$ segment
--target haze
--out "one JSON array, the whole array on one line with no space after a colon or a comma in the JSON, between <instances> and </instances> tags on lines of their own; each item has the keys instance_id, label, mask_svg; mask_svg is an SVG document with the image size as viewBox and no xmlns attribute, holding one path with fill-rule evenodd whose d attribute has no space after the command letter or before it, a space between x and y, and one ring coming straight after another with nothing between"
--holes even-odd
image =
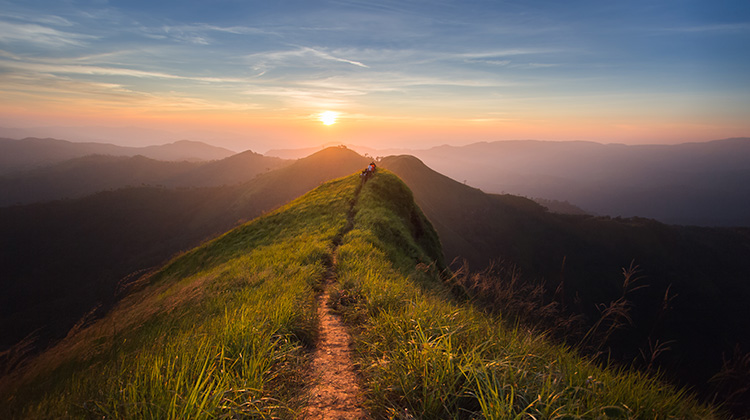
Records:
<instances>
[{"instance_id":1,"label":"haze","mask_svg":"<svg viewBox=\"0 0 750 420\"><path fill-rule=\"evenodd\" d=\"M750 131L750 6L746 1L707 2L486 1L328 1L324 2L162 1L23 1L0 1L0 125L3 136L46 135L75 141L104 140L127 146L139 146L183 139L200 140L236 151L310 147L331 142L357 143L377 148L398 147L425 148L446 143L455 145L510 139L585 140L607 143L666 144L744 136ZM337 123L324 126L318 117L324 112L337 112Z\"/></svg>"}]
</instances>

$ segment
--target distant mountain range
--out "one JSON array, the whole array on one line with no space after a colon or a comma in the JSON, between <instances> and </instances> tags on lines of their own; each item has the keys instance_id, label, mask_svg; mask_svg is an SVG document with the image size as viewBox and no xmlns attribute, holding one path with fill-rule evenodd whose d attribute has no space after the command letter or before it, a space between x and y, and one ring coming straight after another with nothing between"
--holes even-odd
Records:
<instances>
[{"instance_id":1,"label":"distant mountain range","mask_svg":"<svg viewBox=\"0 0 750 420\"><path fill-rule=\"evenodd\" d=\"M0 175L6 174L18 171L34 169L71 159L91 155L132 156L141 155L155 160L172 161L206 161L226 158L236 153L233 151L199 142L184 140L157 146L135 147L126 147L102 143L80 143L48 138L25 138L20 140L5 138L0 138Z\"/></svg>"},{"instance_id":2,"label":"distant mountain range","mask_svg":"<svg viewBox=\"0 0 750 420\"><path fill-rule=\"evenodd\" d=\"M268 157L249 151L218 160L208 162L170 161L156 160L139 155L130 157L126 156L92 155L76 158L31 170L15 172L0 177L0 206L41 202L67 198L79 198L96 192L126 187L148 186L169 187L210 187L241 184L252 179L257 175L293 163L279 158Z\"/></svg>"},{"instance_id":3,"label":"distant mountain range","mask_svg":"<svg viewBox=\"0 0 750 420\"><path fill-rule=\"evenodd\" d=\"M750 226L750 138L733 138L702 143L688 143L673 145L639 145L605 144L590 142L518 140L476 143L464 146L442 146L421 150L381 151L367 149L371 156L406 154L416 156L431 168L458 181L491 193L506 193L538 199L570 203L589 213L612 216L653 218L671 224L713 226ZM294 157L294 151L268 151L277 156Z\"/></svg>"}]
</instances>

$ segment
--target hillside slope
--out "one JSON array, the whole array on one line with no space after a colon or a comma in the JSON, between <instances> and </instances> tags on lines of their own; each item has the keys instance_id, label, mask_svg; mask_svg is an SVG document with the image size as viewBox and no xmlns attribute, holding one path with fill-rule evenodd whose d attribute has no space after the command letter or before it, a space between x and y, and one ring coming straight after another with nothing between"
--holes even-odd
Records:
<instances>
[{"instance_id":1,"label":"hillside slope","mask_svg":"<svg viewBox=\"0 0 750 420\"><path fill-rule=\"evenodd\" d=\"M187 189L171 189L147 187L109 191L74 200L0 208L0 289L0 352L35 331L36 347L45 347L50 340L62 338L75 323L98 303L103 305L97 312L97 317L116 301L117 285L124 277L162 263L176 253L188 249L245 221L252 219L293 199L327 181L356 171L365 166L368 160L347 149L329 148L276 170L266 172L262 167L258 176L243 184L223 187Z\"/></svg>"},{"instance_id":2,"label":"hillside slope","mask_svg":"<svg viewBox=\"0 0 750 420\"><path fill-rule=\"evenodd\" d=\"M27 170L93 154L117 156L131 156L142 155L156 160L175 161L198 161L222 159L234 155L233 151L199 142L185 140L162 145L142 147L126 147L103 143L79 143L49 138L40 139L31 137L20 140L0 138L0 175L22 170Z\"/></svg>"},{"instance_id":3,"label":"hillside slope","mask_svg":"<svg viewBox=\"0 0 750 420\"><path fill-rule=\"evenodd\" d=\"M585 329L592 328L602 317L603 309L627 294L628 325L595 350L624 365L657 366L676 382L699 388L707 399L717 398L718 381L711 378L733 364L726 362L732 358L740 364L750 345L750 310L746 304L750 297L750 258L750 230L744 229L669 226L653 220L640 218L626 219L552 214L530 200L518 196L486 194L437 173L412 156L395 156L382 159L380 165L399 175L413 191L417 202L438 231L448 260L466 259L475 272L483 271L494 260L498 271L513 271L517 277L519 287L542 287L546 292L536 300L539 310L529 312L529 318L542 318L544 305L551 305L566 315L582 317ZM627 293L623 285L623 271L633 263L638 266L639 290ZM734 380L735 391L746 392L741 383L749 378L747 368L739 368L731 374L743 379ZM576 334L566 331L559 333L576 345ZM654 343L662 343L662 351L655 352Z\"/></svg>"},{"instance_id":4,"label":"hillside slope","mask_svg":"<svg viewBox=\"0 0 750 420\"><path fill-rule=\"evenodd\" d=\"M314 296L325 271L334 261L338 279L337 304L349 323L357 326L355 339L371 414L375 417L460 418L502 418L527 414L536 417L716 418L716 412L696 404L691 398L643 375L603 370L533 334L504 326L501 320L452 299L439 277L441 251L434 230L414 202L410 191L396 176L383 171L363 185L356 174L323 185L283 207L176 258L153 275L142 277L132 293L105 317L70 334L64 341L0 383L0 414L5 418L36 418L81 417L138 418L295 417L304 405L307 362L317 334Z\"/></svg>"},{"instance_id":5,"label":"hillside slope","mask_svg":"<svg viewBox=\"0 0 750 420\"><path fill-rule=\"evenodd\" d=\"M669 145L640 145L606 144L578 141L534 141L530 140L483 142L457 147L448 145L408 153L417 156L433 169L454 179L464 181L487 192L500 193L569 201L593 214L629 217L637 216L652 218L671 224L711 226L750 226L750 173L747 162L750 157L750 138L733 138L706 142Z\"/></svg>"},{"instance_id":6,"label":"hillside slope","mask_svg":"<svg viewBox=\"0 0 750 420\"><path fill-rule=\"evenodd\" d=\"M267 157L247 150L223 159L206 162L168 161L157 160L140 155L134 156L89 155L30 170L17 172L0 176L0 206L17 205L71 198L78 198L98 192L126 187L149 186L190 188L199 187L211 187L242 184L251 180L256 176L293 163L277 158Z\"/></svg>"}]
</instances>

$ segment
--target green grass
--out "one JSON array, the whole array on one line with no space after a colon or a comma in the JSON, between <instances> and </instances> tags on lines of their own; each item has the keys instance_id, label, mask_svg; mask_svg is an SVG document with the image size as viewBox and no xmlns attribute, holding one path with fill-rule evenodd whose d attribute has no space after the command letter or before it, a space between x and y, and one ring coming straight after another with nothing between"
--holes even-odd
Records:
<instances>
[{"instance_id":1,"label":"green grass","mask_svg":"<svg viewBox=\"0 0 750 420\"><path fill-rule=\"evenodd\" d=\"M310 348L317 339L316 293L338 242L336 270L339 282L331 297L353 329L368 405L375 418L484 418L488 419L541 418L561 419L588 418L714 418L717 413L694 402L689 396L642 374L601 368L534 333L508 325L502 319L455 298L440 277L445 267L438 238L406 187L395 175L381 170L359 190L361 183L356 175L329 182L279 210L240 227L177 258L148 278L104 318L76 332L15 375L2 381L0 418L294 418L303 407Z\"/></svg>"},{"instance_id":2,"label":"green grass","mask_svg":"<svg viewBox=\"0 0 750 420\"><path fill-rule=\"evenodd\" d=\"M355 338L371 410L377 417L438 419L455 418L485 418L489 419L540 418L572 419L583 418L715 418L715 412L698 404L689 396L643 374L600 368L565 348L551 344L544 337L517 327L508 327L499 316L486 314L468 303L454 299L440 279L435 265L429 265L433 246L418 244L434 239L425 227L421 239L407 233L421 231L409 225L424 223L422 213L411 214L403 184L391 174L381 173L364 187L360 196L354 229L345 236L338 255L339 308L358 333Z\"/></svg>"},{"instance_id":3,"label":"green grass","mask_svg":"<svg viewBox=\"0 0 750 420\"><path fill-rule=\"evenodd\" d=\"M3 380L3 398L0 418L146 418L193 419L226 417L293 418L303 402L304 373L307 368L309 349L316 340L317 326L315 294L324 275L333 237L343 228L358 182L357 178L347 178L326 184L281 209L240 227L173 260L157 273L142 281L141 289L128 296L104 318L79 331L39 357L18 375Z\"/></svg>"}]
</instances>

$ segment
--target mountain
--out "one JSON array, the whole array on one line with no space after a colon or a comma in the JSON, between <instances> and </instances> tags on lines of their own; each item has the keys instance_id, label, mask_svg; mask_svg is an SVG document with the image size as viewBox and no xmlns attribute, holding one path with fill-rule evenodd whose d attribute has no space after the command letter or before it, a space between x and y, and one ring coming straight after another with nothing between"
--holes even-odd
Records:
<instances>
[{"instance_id":1,"label":"mountain","mask_svg":"<svg viewBox=\"0 0 750 420\"><path fill-rule=\"evenodd\" d=\"M168 161L156 160L139 155L131 157L103 155L92 155L72 159L40 168L0 176L0 206L48 201L65 198L79 198L96 192L132 186L201 187L209 187L240 184L249 181L259 174L278 168L291 163L278 158L266 157L249 150L223 159L208 162Z\"/></svg>"},{"instance_id":2,"label":"mountain","mask_svg":"<svg viewBox=\"0 0 750 420\"><path fill-rule=\"evenodd\" d=\"M272 156L287 159L298 159L304 157L321 150L330 147L342 146L354 151L364 156L374 157L401 154L407 154L413 151L404 148L394 149L378 149L371 147L352 144L347 144L343 145L336 143L330 143L323 146L294 149L271 149L264 153L267 156Z\"/></svg>"},{"instance_id":3,"label":"mountain","mask_svg":"<svg viewBox=\"0 0 750 420\"><path fill-rule=\"evenodd\" d=\"M344 148L329 148L276 170L255 169L264 172L243 184L220 187L184 189L172 189L152 187L128 188L103 192L83 198L48 203L0 208L0 287L4 291L0 299L0 349L6 349L35 330L37 348L42 348L52 340L60 338L87 312L98 303L103 304L99 312L103 312L115 302L118 283L129 274L152 268L176 253L189 248L242 222L258 216L295 198L326 181L360 170L370 161ZM246 154L230 160L230 168L246 159L257 160L257 156ZM205 174L218 174L215 167Z\"/></svg>"},{"instance_id":4,"label":"mountain","mask_svg":"<svg viewBox=\"0 0 750 420\"><path fill-rule=\"evenodd\" d=\"M152 185L163 185L166 180L190 173L203 164L198 162L170 162L153 160L140 155L132 157L104 155L89 155L83 157L75 158L40 168L0 176L0 206L48 201L66 198L78 198L97 192L129 186Z\"/></svg>"},{"instance_id":5,"label":"mountain","mask_svg":"<svg viewBox=\"0 0 750 420\"><path fill-rule=\"evenodd\" d=\"M27 138L20 140L0 138L0 175L23 170L27 170L49 165L71 159L91 155L133 156L140 155L158 160L179 161L198 161L222 159L235 154L232 151L203 143L185 140L158 146L136 147L125 147L102 143L79 143L49 138Z\"/></svg>"},{"instance_id":6,"label":"mountain","mask_svg":"<svg viewBox=\"0 0 750 420\"><path fill-rule=\"evenodd\" d=\"M496 418L529 416L537 418L589 416L599 418L719 418L720 410L697 403L691 395L674 389L648 375L600 367L570 350L453 296L441 277L440 248L436 233L414 201L410 190L394 175L383 170L364 184L356 173L324 184L289 204L194 248L131 284L127 295L102 319L85 320L60 343L0 379L0 415L4 418L241 418L300 418L316 381L312 368L313 350L319 345L322 325L316 315L319 291L324 289L353 334L365 404L373 418L405 417L412 418Z\"/></svg>"},{"instance_id":7,"label":"mountain","mask_svg":"<svg viewBox=\"0 0 750 420\"><path fill-rule=\"evenodd\" d=\"M742 389L709 378L722 371L725 378L744 378L741 367L729 371L730 360L741 366L750 315L744 304L750 296L746 282L750 267L745 255L750 247L749 230L669 226L643 218L625 219L554 214L527 198L509 195L487 194L437 173L412 156L394 156L381 159L378 165L395 173L410 187L410 192L368 181L355 208L344 211L344 221L340 221L339 203L352 203L348 192L317 197L331 202L336 211L318 203L308 210L304 205L289 214L307 214L307 210L347 225L370 224L366 231L354 229L348 232L377 245L357 250L342 247L337 262L354 270L377 249L386 256L351 278L339 277L346 288L337 298L352 321L379 314L382 307L397 308L404 299L398 295L404 286L385 282L382 277L393 265L426 292L440 286L431 281L423 284L425 272L442 271L441 250L447 261L465 257L473 271L465 279L485 278L482 293L450 276L451 294L460 298L470 297L483 312L499 313L510 322L517 318L494 294L504 290L542 290L532 298L512 296L513 305L529 307L517 319L532 328L551 328L547 334L576 347L584 337L589 357L647 369L661 369L664 377L678 384L689 384L709 401L718 394L716 382L732 392ZM120 302L127 284L142 285L141 270L157 266L170 256L236 225L237 221L252 219L334 178L360 171L370 160L344 148L330 148L275 170L268 171L241 185L195 189L133 188L107 192L77 200L0 209L0 248L3 277L2 326L6 355L13 354L11 345L38 328L39 348L64 336L79 320L82 326L108 315L111 308ZM300 222L277 221L252 234L250 243L280 230L299 239L283 246L287 253L329 255L317 245L307 248L304 234L295 234L290 226ZM630 324L609 330L611 318L604 309L621 302ZM623 272L634 260L639 269L637 285L646 287L631 291L623 281ZM427 228L418 224L422 210L438 233L443 248L437 250ZM380 200L398 203L395 216L381 220L377 215L382 209ZM218 255L191 263L193 268L207 267L225 257ZM491 259L498 260L499 277L481 272ZM253 270L265 275L289 272L266 265ZM270 263L287 255L270 248L263 255ZM193 287L177 295L188 300L201 292ZM348 235L327 232L338 245ZM543 323L551 320L574 327L570 330ZM378 305L361 309L357 303L370 300ZM388 343L390 339L374 337L378 346ZM437 318L434 331L440 331L443 320ZM234 286L216 286L230 294ZM415 260L422 261L416 272L411 272ZM421 210L413 210L411 194ZM398 220L413 220L405 228ZM232 247L242 245L236 235ZM453 264L457 277L463 271ZM90 311L98 301L100 309Z\"/></svg>"},{"instance_id":8,"label":"mountain","mask_svg":"<svg viewBox=\"0 0 750 420\"><path fill-rule=\"evenodd\" d=\"M634 263L638 268L642 289L627 294L628 315L630 326L602 347L610 347L605 354L612 361L619 360L626 365L644 363L641 352L648 354L654 342L670 343L654 363L676 381L702 390L708 395L707 384L737 348L750 349L750 337L741 332L750 330L750 311L745 303L750 299L750 260L746 257L750 247L750 229L685 227L665 225L654 220L639 218L628 219L554 214L531 200L516 196L489 194L455 181L431 169L414 156L393 156L382 159L379 164L397 174L413 190L415 199L439 234L447 261L465 259L476 273L492 266L515 276L517 282L543 288L545 292L539 299L543 306L549 304L568 314L584 320L584 328L590 329L601 318L602 308L624 296L623 273ZM666 298L669 304L668 310L661 310ZM542 310L529 316L541 318Z\"/></svg>"},{"instance_id":9,"label":"mountain","mask_svg":"<svg viewBox=\"0 0 750 420\"><path fill-rule=\"evenodd\" d=\"M602 215L652 218L671 224L717 226L750 226L750 167L746 164L750 157L750 138L735 138L708 142L671 145L642 145L602 144L590 142L516 141L483 142L460 147L444 146L409 152L440 173L491 193L505 193L571 202L588 212Z\"/></svg>"},{"instance_id":10,"label":"mountain","mask_svg":"<svg viewBox=\"0 0 750 420\"><path fill-rule=\"evenodd\" d=\"M285 166L293 162L274 157L268 157L248 150L220 160L209 162L186 173L175 175L163 181L165 185L180 187L196 187L230 185L249 181L258 175Z\"/></svg>"}]
</instances>

